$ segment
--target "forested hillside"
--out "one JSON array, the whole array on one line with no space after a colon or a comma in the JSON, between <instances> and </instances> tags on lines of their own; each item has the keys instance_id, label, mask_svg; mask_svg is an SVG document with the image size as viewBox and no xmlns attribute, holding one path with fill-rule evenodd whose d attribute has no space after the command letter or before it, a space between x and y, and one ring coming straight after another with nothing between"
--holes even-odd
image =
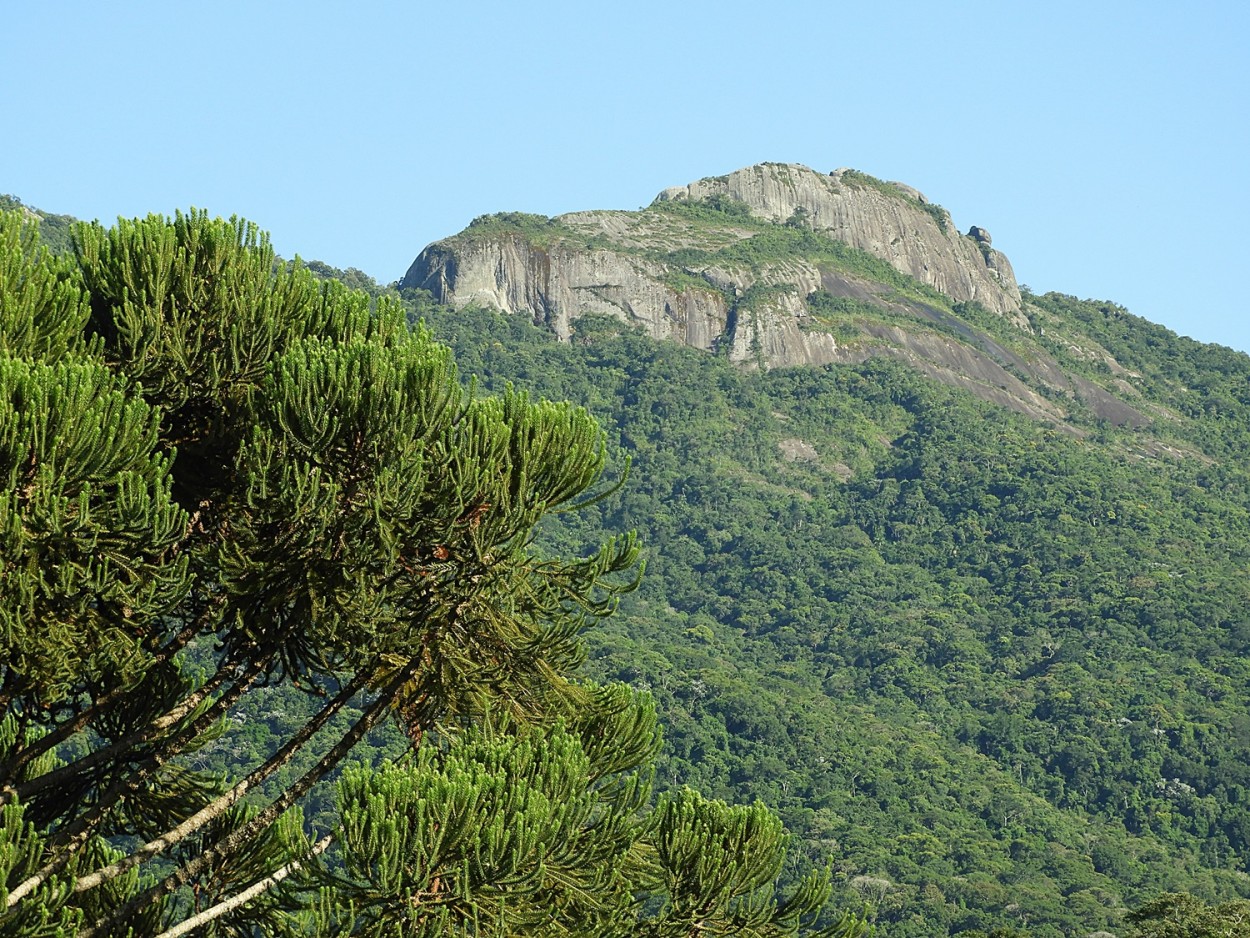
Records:
<instances>
[{"instance_id":1,"label":"forested hillside","mask_svg":"<svg viewBox=\"0 0 1250 938\"><path fill-rule=\"evenodd\" d=\"M313 262L292 275L344 279L452 347L460 385L485 402L521 392L586 407L607 433L602 485L546 513L534 530L533 557L582 558L625 531L637 531L646 573L615 614L581 633L586 655L577 677L653 699L663 731L654 784L680 806L687 785L709 798L774 808L790 831L780 895L806 875L832 871L833 910L868 907L881 935L893 938L964 934L1150 935L1150 915L1207 916L1204 906L1250 896L1250 473L1250 357L1181 338L1110 303L1025 292L1017 323L894 276L898 293L877 299L812 292L806 327L836 336L846 360L817 367L769 368L646 336L615 317L588 315L575 322L566 342L524 315L437 305L420 289L398 294L360 274ZM264 760L323 707L320 699L278 680L231 703L227 724L182 757L198 773L235 775ZM370 781L348 770L340 787L313 786L303 805L307 831L331 829L348 793L367 803ZM1013 382L1004 407L984 374L963 382L951 369L960 348L977 348ZM768 263L782 265L817 242L793 226L751 224L767 237ZM315 743L263 779L261 803L287 789L313 766ZM375 731L354 753L361 762L403 757L409 738ZM218 660L210 644L192 645L182 659L189 683L211 680ZM326 732L340 736L361 714L359 701L331 716ZM672 208L674 217L735 216L734 206ZM556 741L569 752L588 743L581 722ZM447 521L463 528L486 511L479 499ZM421 766L427 780L464 767L450 761ZM1145 905L1165 891L1197 898ZM649 764L645 741L636 745L635 768ZM1146 906L1141 923L1126 921L1126 910ZM492 741L470 740L470 754L490 750ZM858 253L838 262L869 269Z\"/></svg>"},{"instance_id":2,"label":"forested hillside","mask_svg":"<svg viewBox=\"0 0 1250 938\"><path fill-rule=\"evenodd\" d=\"M1118 927L1123 910L1167 889L1213 898L1250 894L1245 864L1250 825L1250 584L1250 522L1245 453L1250 358L1176 337L1111 305L1052 295L1028 298L1033 315L1098 342L1141 377L1144 401L1159 416L1149 429L1116 428L1091 416L1056 428L933 382L894 361L745 373L723 359L641 337L612 320L585 320L567 345L516 316L422 306L420 313L484 387L522 386L586 404L609 428L618 472L630 460L630 480L590 518L557 520L543 529L550 543L572 551L609 530L637 529L646 548L647 577L609 628L591 635L590 673L650 690L668 727L660 780L775 805L802 845L794 866L834 862L845 900L871 899L886 935L919 936L1010 926L1052 936Z\"/></svg>"}]
</instances>

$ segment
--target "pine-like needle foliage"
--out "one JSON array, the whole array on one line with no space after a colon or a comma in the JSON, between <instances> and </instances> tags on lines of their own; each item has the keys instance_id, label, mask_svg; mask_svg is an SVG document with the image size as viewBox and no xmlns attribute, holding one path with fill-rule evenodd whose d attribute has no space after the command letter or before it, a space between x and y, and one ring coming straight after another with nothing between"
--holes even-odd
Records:
<instances>
[{"instance_id":1,"label":"pine-like needle foliage","mask_svg":"<svg viewBox=\"0 0 1250 938\"><path fill-rule=\"evenodd\" d=\"M407 324L399 304L318 281L298 264L278 264L266 237L248 222L191 213L74 228L74 260L54 260L17 215L0 215L0 682L6 717L0 725L0 936L236 935L297 929L325 934L666 935L701 916L761 935L791 934L824 897L817 883L780 906L767 894L780 862L782 832L767 812L691 802L650 813L650 765L659 740L652 705L623 688L598 689L579 682L580 632L638 581L638 545L625 535L578 559L541 556L532 541L541 518L595 496L606 464L603 432L582 409L512 392L477 400L462 390L449 351ZM190 760L254 688L283 681L301 686L322 702L280 747L227 779L198 776ZM301 831L297 807L374 726L394 718L412 742L405 762L346 770L339 785L341 816L330 830ZM639 911L658 888L669 910L653 921ZM275 776L285 779L277 797L255 797ZM734 828L716 847L707 823Z\"/></svg>"}]
</instances>

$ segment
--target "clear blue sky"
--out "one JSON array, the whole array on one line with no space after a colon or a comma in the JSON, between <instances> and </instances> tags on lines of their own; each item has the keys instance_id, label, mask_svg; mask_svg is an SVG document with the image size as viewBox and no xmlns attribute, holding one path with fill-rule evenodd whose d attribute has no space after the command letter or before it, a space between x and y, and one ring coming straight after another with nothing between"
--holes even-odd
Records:
<instances>
[{"instance_id":1,"label":"clear blue sky","mask_svg":"<svg viewBox=\"0 0 1250 938\"><path fill-rule=\"evenodd\" d=\"M552 215L581 208L640 208L661 189L762 161L800 162L823 171L846 165L915 186L950 210L958 226L983 225L1031 288L1113 300L1184 334L1250 351L1250 254L1243 231L1250 223L1250 7L1244 0L1139 0L787 2L474 2L117 2L8 3L0 16L4 68L0 86L0 189L45 210L104 220L194 206L247 217L271 232L278 252L362 269L385 283L399 278L424 244L458 231L479 213L514 210Z\"/></svg>"}]
</instances>

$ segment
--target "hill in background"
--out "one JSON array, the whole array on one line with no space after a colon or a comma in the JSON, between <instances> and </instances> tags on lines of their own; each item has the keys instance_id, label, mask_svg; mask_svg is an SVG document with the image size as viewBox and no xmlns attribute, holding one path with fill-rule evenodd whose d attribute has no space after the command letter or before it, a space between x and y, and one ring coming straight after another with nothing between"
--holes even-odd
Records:
<instances>
[{"instance_id":1,"label":"hill in background","mask_svg":"<svg viewBox=\"0 0 1250 938\"><path fill-rule=\"evenodd\" d=\"M846 903L873 902L886 936L925 936L1010 925L1051 936L1117 928L1123 911L1168 888L1210 899L1250 894L1246 863L1250 821L1250 486L1244 463L1250 427L1250 357L1183 339L1112 304L1022 291L987 237L957 234L944 211L909 189L845 170L816 182L792 167L672 189L644 212L487 217L423 253L401 285L414 313L455 349L463 378L585 404L605 425L616 465L631 475L617 494L546 529L551 546L574 551L612 532L636 528L648 549L648 576L613 621L587 636L589 673L651 689L668 728L660 782L777 807L794 835L790 872L832 863ZM262 749L284 733L283 707L265 702L205 760L237 758L240 738ZM853 237L818 197L852 205Z\"/></svg>"}]
</instances>

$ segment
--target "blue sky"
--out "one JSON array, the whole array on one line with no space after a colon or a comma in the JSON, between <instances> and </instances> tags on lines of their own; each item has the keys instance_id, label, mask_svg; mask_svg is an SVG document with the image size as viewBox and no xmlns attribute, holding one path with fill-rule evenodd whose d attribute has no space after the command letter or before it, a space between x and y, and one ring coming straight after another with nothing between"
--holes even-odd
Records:
<instances>
[{"instance_id":1,"label":"blue sky","mask_svg":"<svg viewBox=\"0 0 1250 938\"><path fill-rule=\"evenodd\" d=\"M362 269L385 283L399 278L422 247L489 211L525 211L551 215L584 208L640 208L663 188L763 161L801 162L821 171L846 166L915 186L950 210L958 226L983 225L1031 288L1118 301L1133 312L1196 338L1250 351L1246 226L1250 224L1250 5L1243 0L1024 2L735 2L441 2L95 2L10 3L0 15L4 67L0 87L0 189L44 210L106 220L194 206L248 217L270 232L278 252Z\"/></svg>"}]
</instances>

